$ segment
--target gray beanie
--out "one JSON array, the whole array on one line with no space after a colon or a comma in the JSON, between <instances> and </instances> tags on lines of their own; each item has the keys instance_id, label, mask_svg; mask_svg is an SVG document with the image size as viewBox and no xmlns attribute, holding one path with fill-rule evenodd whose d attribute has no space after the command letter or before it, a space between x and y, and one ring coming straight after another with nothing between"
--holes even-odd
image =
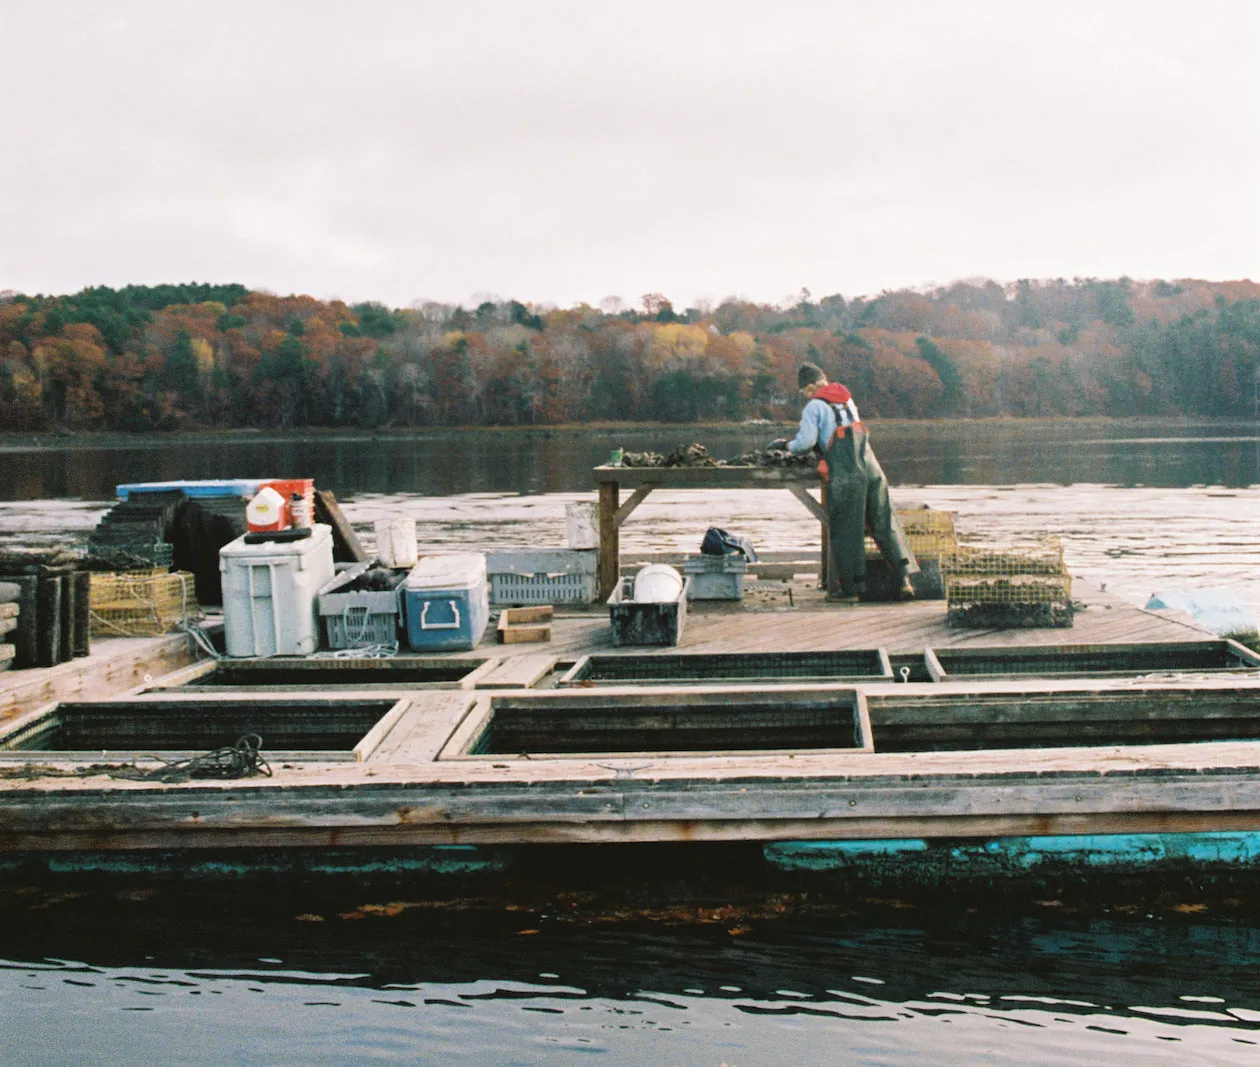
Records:
<instances>
[{"instance_id":1,"label":"gray beanie","mask_svg":"<svg viewBox=\"0 0 1260 1067\"><path fill-rule=\"evenodd\" d=\"M824 379L825 375L821 368L810 362L805 362L798 367L797 378L798 390L814 384Z\"/></svg>"}]
</instances>

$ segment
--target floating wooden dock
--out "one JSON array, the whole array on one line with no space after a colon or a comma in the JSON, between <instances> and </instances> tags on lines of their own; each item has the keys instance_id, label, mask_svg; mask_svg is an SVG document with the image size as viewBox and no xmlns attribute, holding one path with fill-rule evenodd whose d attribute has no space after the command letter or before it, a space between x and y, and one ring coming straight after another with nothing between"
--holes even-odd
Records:
<instances>
[{"instance_id":1,"label":"floating wooden dock","mask_svg":"<svg viewBox=\"0 0 1260 1067\"><path fill-rule=\"evenodd\" d=\"M1017 836L1250 833L1260 829L1260 660L1174 614L1143 611L1078 582L1074 594L1084 605L1071 629L976 631L949 627L943 601L827 606L811 582L757 583L742 603L693 603L680 648L614 648L607 609L554 613L549 643L499 644L493 622L474 651L363 664L345 660L241 662L206 660L187 636L99 642L90 657L46 670L9 672L0 688L0 857L71 851L393 847L589 842L990 840ZM855 662L856 677L762 677L661 684L563 682L582 657L833 653L870 650ZM160 780L163 762L196 756L216 715L237 730L256 724L272 774L231 780ZM1021 667L1018 660L978 666L934 651L1042 649L1060 645L1065 660L1111 652L1081 672ZM162 732L161 748L110 731L109 711ZM18 739L38 735L55 739L23 750Z\"/></svg>"}]
</instances>

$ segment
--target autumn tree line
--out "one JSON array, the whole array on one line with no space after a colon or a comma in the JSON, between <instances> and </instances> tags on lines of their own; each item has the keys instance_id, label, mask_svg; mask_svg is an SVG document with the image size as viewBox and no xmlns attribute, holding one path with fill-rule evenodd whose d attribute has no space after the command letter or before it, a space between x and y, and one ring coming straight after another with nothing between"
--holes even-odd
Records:
<instances>
[{"instance_id":1,"label":"autumn tree line","mask_svg":"<svg viewBox=\"0 0 1260 1067\"><path fill-rule=\"evenodd\" d=\"M141 431L205 428L408 428L467 425L548 425L596 420L669 422L793 418L798 410L794 367L810 359L853 390L865 417L1120 416L1252 416L1260 384L1260 284L1119 280L994 281L970 280L927 291L887 291L873 298L814 297L806 290L780 307L737 299L679 310L661 294L648 294L633 308L616 298L567 309L488 299L471 308L430 302L403 309L252 291L241 285L190 284L91 288L63 297L0 292L0 431Z\"/></svg>"}]
</instances>

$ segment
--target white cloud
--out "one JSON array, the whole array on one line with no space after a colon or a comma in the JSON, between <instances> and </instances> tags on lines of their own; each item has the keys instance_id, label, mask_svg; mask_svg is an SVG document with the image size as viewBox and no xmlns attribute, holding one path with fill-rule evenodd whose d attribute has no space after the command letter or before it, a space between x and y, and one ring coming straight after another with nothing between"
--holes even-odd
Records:
<instances>
[{"instance_id":1,"label":"white cloud","mask_svg":"<svg viewBox=\"0 0 1260 1067\"><path fill-rule=\"evenodd\" d=\"M852 295L962 276L1260 277L1260 9L1252 0L938 3L910 0L885 8L852 2L500 3L160 2L21 4L0 0L5 39L0 89L10 106L0 188L0 288L65 292L94 283L212 280L405 305L421 294L454 302L485 291L559 305L662 290L679 303L736 293L773 301L800 288Z\"/></svg>"}]
</instances>

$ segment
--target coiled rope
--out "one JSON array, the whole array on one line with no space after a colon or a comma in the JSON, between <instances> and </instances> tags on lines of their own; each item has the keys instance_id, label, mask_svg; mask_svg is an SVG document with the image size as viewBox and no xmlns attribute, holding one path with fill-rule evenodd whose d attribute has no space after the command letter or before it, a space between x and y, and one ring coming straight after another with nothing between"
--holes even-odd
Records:
<instances>
[{"instance_id":1,"label":"coiled rope","mask_svg":"<svg viewBox=\"0 0 1260 1067\"><path fill-rule=\"evenodd\" d=\"M110 777L131 780L177 783L195 779L240 779L257 775L272 776L272 770L262 754L262 738L256 734L245 734L232 745L219 748L201 755L175 761L166 760L155 754L149 754L162 765L155 768L142 768L133 764L117 765L104 770ZM97 773L104 768L96 767Z\"/></svg>"}]
</instances>

